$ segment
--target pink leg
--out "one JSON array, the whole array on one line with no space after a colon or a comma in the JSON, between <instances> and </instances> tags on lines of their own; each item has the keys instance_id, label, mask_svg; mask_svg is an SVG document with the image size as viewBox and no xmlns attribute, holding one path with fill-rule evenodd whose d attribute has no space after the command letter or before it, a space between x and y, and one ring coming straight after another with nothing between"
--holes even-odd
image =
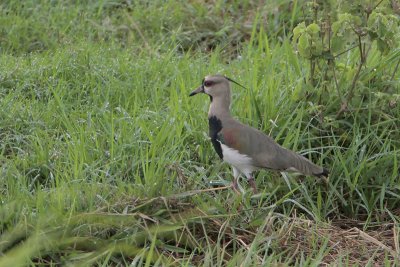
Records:
<instances>
[{"instance_id":1,"label":"pink leg","mask_svg":"<svg viewBox=\"0 0 400 267\"><path fill-rule=\"evenodd\" d=\"M239 170L235 167L232 166L233 173L234 179L233 177L232 187L234 191L240 194L240 191L238 185L238 178L240 174Z\"/></svg>"},{"instance_id":2,"label":"pink leg","mask_svg":"<svg viewBox=\"0 0 400 267\"><path fill-rule=\"evenodd\" d=\"M255 194L257 193L257 189L256 184L254 178L250 175L249 174L248 181L251 186L253 190L254 195Z\"/></svg>"},{"instance_id":3,"label":"pink leg","mask_svg":"<svg viewBox=\"0 0 400 267\"><path fill-rule=\"evenodd\" d=\"M232 189L237 193L240 194L240 191L238 185L237 179L234 178L234 179L231 185Z\"/></svg>"}]
</instances>

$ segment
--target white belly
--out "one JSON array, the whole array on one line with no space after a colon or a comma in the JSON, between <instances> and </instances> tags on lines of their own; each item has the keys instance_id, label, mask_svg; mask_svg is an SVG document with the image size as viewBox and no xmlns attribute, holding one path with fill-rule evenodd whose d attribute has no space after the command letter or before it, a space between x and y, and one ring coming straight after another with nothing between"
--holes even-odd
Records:
<instances>
[{"instance_id":1,"label":"white belly","mask_svg":"<svg viewBox=\"0 0 400 267\"><path fill-rule=\"evenodd\" d=\"M230 148L227 146L221 143L222 152L224 161L232 165L237 168L240 172L246 175L246 174L250 174L254 171L258 169L258 168L252 165L252 159L248 156L244 154L240 154L237 150Z\"/></svg>"}]
</instances>

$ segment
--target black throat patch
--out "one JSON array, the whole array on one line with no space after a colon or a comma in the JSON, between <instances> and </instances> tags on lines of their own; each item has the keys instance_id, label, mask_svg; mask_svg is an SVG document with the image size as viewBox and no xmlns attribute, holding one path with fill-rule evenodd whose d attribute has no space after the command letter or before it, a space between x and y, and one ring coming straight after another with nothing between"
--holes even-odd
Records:
<instances>
[{"instance_id":1,"label":"black throat patch","mask_svg":"<svg viewBox=\"0 0 400 267\"><path fill-rule=\"evenodd\" d=\"M212 145L213 143L214 148L221 159L223 159L223 156L221 144L218 140L218 134L222 129L222 124L220 118L219 120L216 116L213 116L209 117L209 135L211 139Z\"/></svg>"}]
</instances>

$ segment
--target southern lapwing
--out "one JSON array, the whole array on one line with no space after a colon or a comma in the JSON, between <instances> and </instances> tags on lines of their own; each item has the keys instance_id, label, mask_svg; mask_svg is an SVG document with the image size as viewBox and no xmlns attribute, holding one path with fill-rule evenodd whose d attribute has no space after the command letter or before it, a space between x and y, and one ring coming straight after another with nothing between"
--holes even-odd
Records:
<instances>
[{"instance_id":1,"label":"southern lapwing","mask_svg":"<svg viewBox=\"0 0 400 267\"><path fill-rule=\"evenodd\" d=\"M219 157L232 166L234 180L232 186L237 192L238 188L238 178L242 173L246 177L252 188L254 193L257 193L256 185L252 173L259 169L264 169L280 171L296 172L317 177L327 177L329 173L326 169L319 166L313 163L304 157L283 147L278 144L270 137L258 130L242 123L232 117L230 113L230 103L231 99L230 86L230 81L240 85L231 79L221 75L214 75L212 76L206 76L199 87L190 93L191 96L201 93L209 95L211 103L208 114L209 126L209 134L212 143Z\"/></svg>"}]
</instances>

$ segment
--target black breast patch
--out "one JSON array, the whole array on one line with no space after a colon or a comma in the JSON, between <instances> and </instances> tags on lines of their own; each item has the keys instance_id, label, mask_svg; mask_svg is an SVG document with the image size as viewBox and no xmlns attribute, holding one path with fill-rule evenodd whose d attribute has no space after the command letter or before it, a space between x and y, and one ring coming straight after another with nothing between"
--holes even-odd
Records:
<instances>
[{"instance_id":1,"label":"black breast patch","mask_svg":"<svg viewBox=\"0 0 400 267\"><path fill-rule=\"evenodd\" d=\"M223 159L223 156L221 144L218 140L218 134L222 129L222 124L220 118L219 120L216 116L213 116L209 117L209 135L211 139L212 145L213 143L214 148L221 159Z\"/></svg>"}]
</instances>

